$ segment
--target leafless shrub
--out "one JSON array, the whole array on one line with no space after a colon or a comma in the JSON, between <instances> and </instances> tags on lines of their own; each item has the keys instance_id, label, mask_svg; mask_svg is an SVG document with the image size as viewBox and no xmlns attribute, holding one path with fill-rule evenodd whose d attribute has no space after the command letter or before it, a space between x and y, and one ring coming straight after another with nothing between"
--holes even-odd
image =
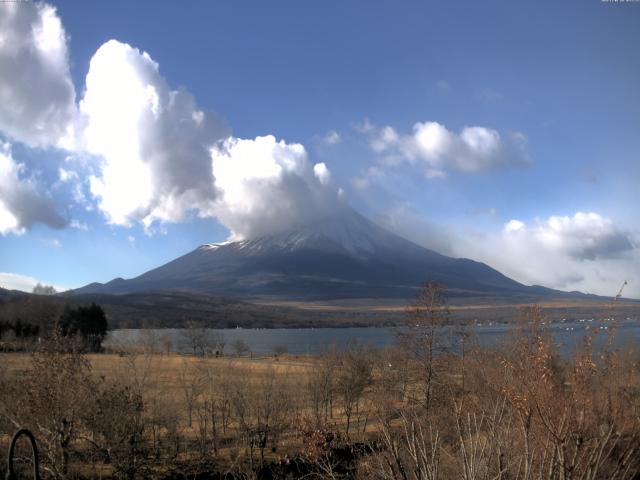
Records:
<instances>
[{"instance_id":1,"label":"leafless shrub","mask_svg":"<svg viewBox=\"0 0 640 480\"><path fill-rule=\"evenodd\" d=\"M365 467L370 478L389 480L393 479L412 480L437 480L440 476L440 469L441 443L439 432L430 425L424 425L420 419L410 412L399 412L399 425L392 427L388 421L380 421L379 435L382 449L372 454L370 460L365 463Z\"/></svg>"},{"instance_id":2,"label":"leafless shrub","mask_svg":"<svg viewBox=\"0 0 640 480\"><path fill-rule=\"evenodd\" d=\"M253 468L253 457L255 449L259 450L261 463L263 463L265 450L269 445L276 451L279 435L285 431L291 420L290 408L292 404L289 391L281 376L276 374L275 370L269 369L262 375L256 384L251 384L244 378L239 378L234 382L231 400L235 417L249 458L250 464Z\"/></svg>"},{"instance_id":3,"label":"leafless shrub","mask_svg":"<svg viewBox=\"0 0 640 480\"><path fill-rule=\"evenodd\" d=\"M302 446L300 454L300 458L304 461L308 471L302 478L336 480L344 477L341 466L342 460L339 455L334 454L337 451L348 449L348 442L345 436L341 432L324 429L316 429L309 431L300 431Z\"/></svg>"},{"instance_id":4,"label":"leafless shrub","mask_svg":"<svg viewBox=\"0 0 640 480\"><path fill-rule=\"evenodd\" d=\"M82 430L82 417L89 407L88 403L94 389L94 384L90 376L90 366L85 357L75 349L76 345L67 341L68 340L55 333L50 339L42 343L39 349L32 354L31 367L26 373L21 391L17 399L21 408L16 409L17 418L13 421L18 425L25 425L33 429L38 439L46 460L43 464L43 468L56 478L65 478L69 472L69 464L74 442L77 441Z\"/></svg>"},{"instance_id":5,"label":"leafless shrub","mask_svg":"<svg viewBox=\"0 0 640 480\"><path fill-rule=\"evenodd\" d=\"M288 353L288 348L286 345L282 344L278 344L273 347L273 352L275 356L280 356L284 355Z\"/></svg>"},{"instance_id":6,"label":"leafless shrub","mask_svg":"<svg viewBox=\"0 0 640 480\"><path fill-rule=\"evenodd\" d=\"M84 425L91 434L88 438L93 448L99 453L104 453L104 460L112 466L114 474L125 478L132 479L146 466L148 459L148 452L145 437L144 405L142 397L127 386L105 384L97 390L94 401L83 415Z\"/></svg>"},{"instance_id":7,"label":"leafless shrub","mask_svg":"<svg viewBox=\"0 0 640 480\"><path fill-rule=\"evenodd\" d=\"M206 383L206 378L203 371L191 362L185 359L182 363L179 375L179 382L187 412L188 426L192 428L193 420L193 413L200 397L204 391Z\"/></svg>"}]
</instances>

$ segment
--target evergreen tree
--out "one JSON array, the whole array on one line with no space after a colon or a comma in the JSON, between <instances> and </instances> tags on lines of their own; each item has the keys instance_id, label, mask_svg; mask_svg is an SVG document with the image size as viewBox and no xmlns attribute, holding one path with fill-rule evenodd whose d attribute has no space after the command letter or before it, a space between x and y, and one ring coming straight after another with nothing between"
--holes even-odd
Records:
<instances>
[{"instance_id":1,"label":"evergreen tree","mask_svg":"<svg viewBox=\"0 0 640 480\"><path fill-rule=\"evenodd\" d=\"M107 333L108 325L105 313L103 309L98 305L94 303L88 306L80 306L74 309L67 307L61 317L59 323L59 327L62 335L67 336L72 336L79 335L83 340L87 348L91 351L97 352L101 350L103 341Z\"/></svg>"}]
</instances>

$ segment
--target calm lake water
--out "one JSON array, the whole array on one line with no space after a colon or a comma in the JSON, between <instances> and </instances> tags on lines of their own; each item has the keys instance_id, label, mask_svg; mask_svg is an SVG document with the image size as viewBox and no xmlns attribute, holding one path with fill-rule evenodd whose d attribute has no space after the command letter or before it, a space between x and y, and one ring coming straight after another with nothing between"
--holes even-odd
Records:
<instances>
[{"instance_id":1,"label":"calm lake water","mask_svg":"<svg viewBox=\"0 0 640 480\"><path fill-rule=\"evenodd\" d=\"M226 342L225 353L233 353L233 342L241 340L248 344L252 352L259 354L273 354L278 347L284 347L291 354L316 354L334 345L338 350L344 349L351 340L377 348L381 348L392 345L395 341L396 328L310 328L308 329L208 329L211 335L222 334ZM610 320L585 320L547 325L562 353L569 356L579 344L586 334L597 328L596 345L604 343L613 325ZM171 350L178 352L190 352L184 329L166 329L144 330L122 329L109 332L105 345L115 347L132 347L141 346L148 342L149 333L157 340L163 337L171 339ZM483 346L494 346L506 339L513 326L500 324L467 327L467 331L476 342ZM615 322L616 326L615 345L620 348L637 348L640 344L640 323L629 319ZM450 329L445 329L442 334L454 345L460 342Z\"/></svg>"}]
</instances>

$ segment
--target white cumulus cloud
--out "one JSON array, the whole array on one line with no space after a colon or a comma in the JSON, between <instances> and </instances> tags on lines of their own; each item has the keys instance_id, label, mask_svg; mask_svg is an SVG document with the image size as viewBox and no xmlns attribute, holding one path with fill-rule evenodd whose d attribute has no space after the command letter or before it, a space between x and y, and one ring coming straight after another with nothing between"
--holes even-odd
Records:
<instances>
[{"instance_id":1,"label":"white cumulus cloud","mask_svg":"<svg viewBox=\"0 0 640 480\"><path fill-rule=\"evenodd\" d=\"M59 144L72 124L75 114L75 90L70 77L66 34L55 8L46 4L31 2L0 2L0 130L13 139L32 146L43 146Z\"/></svg>"},{"instance_id":2,"label":"white cumulus cloud","mask_svg":"<svg viewBox=\"0 0 640 480\"><path fill-rule=\"evenodd\" d=\"M200 108L188 90L171 88L162 76L158 65L149 54L119 41L111 40L103 44L92 56L81 97L76 105L74 87L70 79L66 34L54 7L38 3L8 2L0 6L0 132L27 145L47 148L55 146L84 159L74 170L58 165L58 178L54 190L70 191L75 202L89 209L97 206L110 224L128 226L141 222L149 233L156 231L156 223L183 221L191 211L202 217L214 217L230 229L232 238L242 238L284 228L298 222L306 221L338 204L339 190L332 185L330 172L325 163L312 164L303 145L278 141L272 136L244 139L234 138L222 120ZM12 160L9 147L3 147L0 159L0 233L22 233L37 221L56 228L66 223L53 209L50 198L38 195L35 182L27 176L27 167ZM325 139L333 145L341 140L338 133L331 131Z\"/></svg>"},{"instance_id":3,"label":"white cumulus cloud","mask_svg":"<svg viewBox=\"0 0 640 480\"><path fill-rule=\"evenodd\" d=\"M213 171L220 194L212 213L231 231L231 240L255 237L275 232L296 224L311 221L318 216L326 215L341 205L338 192L328 184L330 173L325 164L311 165L303 145L276 140L272 135L250 139L229 138L221 148L212 149Z\"/></svg>"},{"instance_id":4,"label":"white cumulus cloud","mask_svg":"<svg viewBox=\"0 0 640 480\"><path fill-rule=\"evenodd\" d=\"M525 228L525 224L522 222L518 220L513 219L511 220L505 224L504 229L505 233L509 234L514 232L523 231Z\"/></svg>"},{"instance_id":5,"label":"white cumulus cloud","mask_svg":"<svg viewBox=\"0 0 640 480\"><path fill-rule=\"evenodd\" d=\"M315 164L313 170L316 177L323 185L327 185L330 181L331 177L330 172L325 163L323 162Z\"/></svg>"},{"instance_id":6,"label":"white cumulus cloud","mask_svg":"<svg viewBox=\"0 0 640 480\"><path fill-rule=\"evenodd\" d=\"M472 235L457 234L457 238L453 240L455 254L468 256L485 262L507 275L526 284L538 284L566 290L577 290L605 295L614 295L624 280L629 280L626 294L640 298L640 243L634 233L618 227L612 220L593 212L578 212L570 216L553 215L543 220L537 220L528 224L518 220L511 220L505 224L501 232Z\"/></svg>"},{"instance_id":7,"label":"white cumulus cloud","mask_svg":"<svg viewBox=\"0 0 640 480\"><path fill-rule=\"evenodd\" d=\"M496 130L478 126L465 127L457 134L438 122L420 122L415 124L411 134L400 134L392 126L376 127L366 121L366 127L359 130L368 135L371 149L382 157L386 164L394 164L408 162L422 169L427 178L440 178L446 176L447 172L452 170L467 173L473 173L500 168L525 165L530 162L526 150L526 137L519 132L502 135Z\"/></svg>"},{"instance_id":8,"label":"white cumulus cloud","mask_svg":"<svg viewBox=\"0 0 640 480\"><path fill-rule=\"evenodd\" d=\"M101 46L92 58L86 80L86 91L80 103L80 111L82 116L84 149L102 159L99 174L91 177L91 193L98 198L98 206L112 224L126 225L140 219L147 227L156 220L168 222L181 221L188 210L209 211L216 196L209 149L227 135L226 128L220 120L198 108L192 95L184 89L172 90L160 74L158 66L146 52L142 52L126 44L111 40Z\"/></svg>"},{"instance_id":9,"label":"white cumulus cloud","mask_svg":"<svg viewBox=\"0 0 640 480\"><path fill-rule=\"evenodd\" d=\"M637 232L621 228L613 220L594 212L578 212L572 215L552 215L544 219L536 219L529 222L513 219L493 228L479 229L459 224L445 224L432 222L406 205L390 202L387 210L375 217L380 224L423 246L452 257L464 257L483 262L515 280L528 285L539 285L569 291L575 290L611 297L616 294L622 283L626 280L625 297L640 298L640 237Z\"/></svg>"},{"instance_id":10,"label":"white cumulus cloud","mask_svg":"<svg viewBox=\"0 0 640 480\"><path fill-rule=\"evenodd\" d=\"M547 251L561 253L577 260L593 260L605 258L616 258L634 249L630 234L616 227L611 220L593 212L578 212L571 216L551 216L545 221L538 221L534 226L528 226L517 220L511 220L505 226L504 231L505 235L520 242L530 242Z\"/></svg>"}]
</instances>

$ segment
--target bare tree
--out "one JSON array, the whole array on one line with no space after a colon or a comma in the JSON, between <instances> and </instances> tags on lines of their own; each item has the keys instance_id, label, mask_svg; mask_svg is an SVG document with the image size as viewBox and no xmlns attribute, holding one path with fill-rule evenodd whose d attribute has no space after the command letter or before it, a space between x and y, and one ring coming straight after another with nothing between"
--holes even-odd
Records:
<instances>
[{"instance_id":1,"label":"bare tree","mask_svg":"<svg viewBox=\"0 0 640 480\"><path fill-rule=\"evenodd\" d=\"M140 330L140 341L144 352L150 354L154 354L158 352L159 348L159 339L153 330L148 329Z\"/></svg>"},{"instance_id":2,"label":"bare tree","mask_svg":"<svg viewBox=\"0 0 640 480\"><path fill-rule=\"evenodd\" d=\"M332 415L333 398L336 387L336 376L337 358L334 351L328 351L318 357L316 362L307 374L306 388L309 398L317 427L327 423L329 416Z\"/></svg>"},{"instance_id":3,"label":"bare tree","mask_svg":"<svg viewBox=\"0 0 640 480\"><path fill-rule=\"evenodd\" d=\"M292 404L290 392L282 377L276 374L274 370L268 369L260 378L256 384L250 384L245 376L237 377L233 387L232 403L236 419L249 455L250 465L253 469L253 453L255 449L259 449L261 462L264 462L264 451L270 443L275 451L279 435L284 431L292 418L290 409Z\"/></svg>"},{"instance_id":4,"label":"bare tree","mask_svg":"<svg viewBox=\"0 0 640 480\"><path fill-rule=\"evenodd\" d=\"M159 341L160 344L164 353L168 355L170 354L173 346L173 342L172 338L168 335L164 334L160 336Z\"/></svg>"},{"instance_id":5,"label":"bare tree","mask_svg":"<svg viewBox=\"0 0 640 480\"><path fill-rule=\"evenodd\" d=\"M215 332L210 338L210 343L215 349L216 356L224 356L224 351L226 344L226 338L222 332Z\"/></svg>"},{"instance_id":6,"label":"bare tree","mask_svg":"<svg viewBox=\"0 0 640 480\"><path fill-rule=\"evenodd\" d=\"M346 418L346 434L348 437L353 414L358 412L359 402L365 390L372 381L372 376L373 362L369 351L364 347L356 343L351 343L345 352L340 357L342 364L337 372L337 390L340 396L344 413Z\"/></svg>"},{"instance_id":7,"label":"bare tree","mask_svg":"<svg viewBox=\"0 0 640 480\"><path fill-rule=\"evenodd\" d=\"M441 330L449 321L449 310L446 305L444 297L444 286L434 282L425 284L414 302L407 310L407 316L405 327L399 331L398 336L399 343L404 347L415 362L417 367L415 382L420 388L420 395L415 398L428 412L432 401L434 382L436 378L436 353L443 348Z\"/></svg>"},{"instance_id":8,"label":"bare tree","mask_svg":"<svg viewBox=\"0 0 640 480\"><path fill-rule=\"evenodd\" d=\"M38 295L54 295L59 292L52 286L48 285L44 285L40 283L37 283L33 288L32 293Z\"/></svg>"},{"instance_id":9,"label":"bare tree","mask_svg":"<svg viewBox=\"0 0 640 480\"><path fill-rule=\"evenodd\" d=\"M210 364L202 363L199 367L203 381L203 388L201 400L197 405L196 411L199 419L199 427L198 431L201 454L206 454L210 442L214 454L218 452L219 441L221 434L226 432L230 417L230 391L229 380L234 374L235 368L230 363L222 369L212 368Z\"/></svg>"},{"instance_id":10,"label":"bare tree","mask_svg":"<svg viewBox=\"0 0 640 480\"><path fill-rule=\"evenodd\" d=\"M235 351L237 356L243 356L247 354L250 350L249 346L245 341L241 339L238 339L233 342L233 347Z\"/></svg>"},{"instance_id":11,"label":"bare tree","mask_svg":"<svg viewBox=\"0 0 640 480\"><path fill-rule=\"evenodd\" d=\"M184 342L194 355L204 356L209 348L211 343L208 330L200 325L193 322L189 322L186 327L181 331L182 337Z\"/></svg>"},{"instance_id":12,"label":"bare tree","mask_svg":"<svg viewBox=\"0 0 640 480\"><path fill-rule=\"evenodd\" d=\"M144 404L145 424L151 445L151 452L155 459L159 459L162 452L161 447L163 440L170 436L170 432L175 431L174 426L177 422L178 413L181 409L175 404L179 402L169 394L169 390L163 385L156 385L152 394L145 395L144 399Z\"/></svg>"}]
</instances>

